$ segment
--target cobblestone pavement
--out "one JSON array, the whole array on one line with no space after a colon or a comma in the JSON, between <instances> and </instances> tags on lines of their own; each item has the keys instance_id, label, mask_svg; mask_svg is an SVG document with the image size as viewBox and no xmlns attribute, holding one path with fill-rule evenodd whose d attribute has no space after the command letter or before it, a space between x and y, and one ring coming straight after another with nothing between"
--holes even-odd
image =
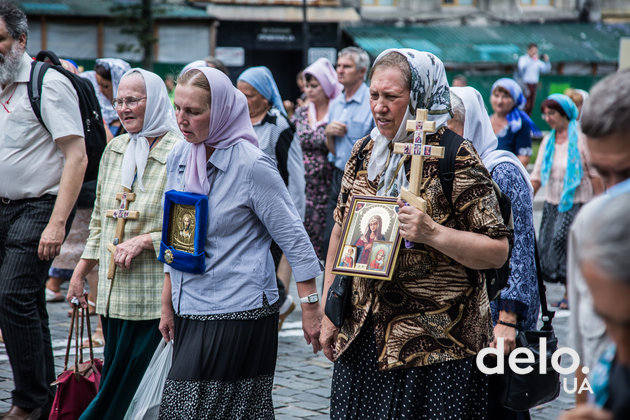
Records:
<instances>
[{"instance_id":1,"label":"cobblestone pavement","mask_svg":"<svg viewBox=\"0 0 630 420\"><path fill-rule=\"evenodd\" d=\"M278 420L300 419L319 420L328 419L332 364L320 353L314 355L311 348L305 344L301 328L301 316L299 307L287 319L279 336L278 357L273 395L276 416ZM63 363L69 320L67 313L68 306L64 303L48 304L57 374L63 370ZM10 392L13 388L11 370L5 350L4 345L0 344L0 412L9 409L11 402ZM556 400L532 411L532 418L538 420L556 419L559 413L572 405L573 397L564 393ZM553 322L560 340L565 343L568 311L562 311ZM561 297L562 289L554 285L550 285L548 294L551 302ZM102 348L96 348L96 355L102 357ZM292 285L292 294L297 297L296 289ZM95 328L95 319L91 321ZM571 378L568 384L573 384Z\"/></svg>"},{"instance_id":2,"label":"cobblestone pavement","mask_svg":"<svg viewBox=\"0 0 630 420\"><path fill-rule=\"evenodd\" d=\"M278 356L273 395L276 416L277 420L304 419L313 420L328 419L332 365L321 353L314 355L310 346L305 344L301 327L301 315L299 304L295 312L288 317L279 336ZM68 329L70 320L67 316L68 305L64 303L53 303L48 305L57 373L62 371ZM0 344L0 412L9 409L11 402L11 391L13 387L11 370L3 344ZM532 410L532 418L536 420L555 420L563 410L572 407L574 398L563 391L557 400ZM566 344L569 311L561 311L553 321L561 346ZM548 301L553 302L562 298L563 288L557 285L548 285ZM290 293L297 299L297 292L293 282ZM537 227L540 221L540 204L537 208ZM102 347L96 350L97 357L102 355ZM567 377L570 388L573 383L573 377ZM563 366L571 360L563 360ZM93 329L96 321L92 319Z\"/></svg>"}]
</instances>

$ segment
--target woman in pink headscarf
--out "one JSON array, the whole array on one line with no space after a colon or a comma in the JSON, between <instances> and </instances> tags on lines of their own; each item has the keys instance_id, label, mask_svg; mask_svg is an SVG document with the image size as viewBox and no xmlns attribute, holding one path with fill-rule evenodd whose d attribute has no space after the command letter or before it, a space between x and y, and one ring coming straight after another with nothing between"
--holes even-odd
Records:
<instances>
[{"instance_id":1,"label":"woman in pink headscarf","mask_svg":"<svg viewBox=\"0 0 630 420\"><path fill-rule=\"evenodd\" d=\"M335 69L326 58L320 58L303 71L303 76L305 84L305 93L309 101L307 105L297 108L292 118L296 130L295 134L300 141L303 153L306 185L306 207L304 224L319 258L323 260L326 256L322 254L322 245L324 234L328 198L333 170L333 165L327 159L326 137L324 131L328 121L328 110L329 102L341 92L343 86L338 82Z\"/></svg>"},{"instance_id":2,"label":"woman in pink headscarf","mask_svg":"<svg viewBox=\"0 0 630 420\"><path fill-rule=\"evenodd\" d=\"M321 318L315 281L322 269L275 162L259 148L249 115L246 97L233 86L226 75L213 68L190 69L179 77L174 98L178 126L187 140L174 148L167 161L167 189L206 195L208 199L208 215L207 232L195 232L205 238L205 272L198 274L180 271L166 264L162 303L162 314L159 328L166 341L174 340L172 367L165 382L159 419L225 419L244 418L273 419L272 387L278 346L278 295L274 264L270 251L272 237L286 256L293 271L302 305L302 322L305 339L317 352L320 348L318 341Z\"/></svg>"}]
</instances>

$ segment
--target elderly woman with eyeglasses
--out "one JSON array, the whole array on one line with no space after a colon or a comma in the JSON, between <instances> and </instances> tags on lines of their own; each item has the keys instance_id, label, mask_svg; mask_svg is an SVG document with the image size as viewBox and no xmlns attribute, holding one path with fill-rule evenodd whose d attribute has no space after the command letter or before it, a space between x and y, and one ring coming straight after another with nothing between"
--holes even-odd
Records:
<instances>
[{"instance_id":1,"label":"elderly woman with eyeglasses","mask_svg":"<svg viewBox=\"0 0 630 420\"><path fill-rule=\"evenodd\" d=\"M164 279L163 264L157 260L162 230L162 203L166 179L166 158L170 151L181 139L174 112L163 81L158 75L141 69L131 69L122 78L113 102L119 118L127 133L113 139L106 148L101 159L96 191L96 198L90 224L90 233L81 259L74 270L67 297L86 309L87 305L83 292L84 276L99 262L99 277L96 310L101 316L105 340L104 363L99 392L80 419L105 418L122 419L161 337L158 329L161 312L161 293ZM122 237L117 237L117 220L107 212L122 207L121 193L126 191L136 196L127 200L128 210L138 212L137 218L128 220L124 226ZM113 254L107 250L116 244ZM109 267L112 257L115 271Z\"/></svg>"}]
</instances>

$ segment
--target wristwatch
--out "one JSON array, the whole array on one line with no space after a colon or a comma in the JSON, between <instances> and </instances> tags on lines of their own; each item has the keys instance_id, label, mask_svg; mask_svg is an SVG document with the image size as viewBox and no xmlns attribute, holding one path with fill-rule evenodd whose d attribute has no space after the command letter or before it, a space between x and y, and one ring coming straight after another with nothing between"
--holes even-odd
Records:
<instances>
[{"instance_id":1,"label":"wristwatch","mask_svg":"<svg viewBox=\"0 0 630 420\"><path fill-rule=\"evenodd\" d=\"M315 303L319 301L319 298L318 293L313 293L305 297L300 297L300 299L299 299L301 303Z\"/></svg>"}]
</instances>

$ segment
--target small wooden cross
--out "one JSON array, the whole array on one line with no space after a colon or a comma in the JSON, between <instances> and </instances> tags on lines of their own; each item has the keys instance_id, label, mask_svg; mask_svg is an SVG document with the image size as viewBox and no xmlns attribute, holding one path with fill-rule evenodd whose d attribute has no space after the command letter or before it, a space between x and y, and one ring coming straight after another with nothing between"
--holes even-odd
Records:
<instances>
[{"instance_id":1,"label":"small wooden cross","mask_svg":"<svg viewBox=\"0 0 630 420\"><path fill-rule=\"evenodd\" d=\"M444 147L427 145L425 143L425 137L426 133L435 133L435 121L427 121L428 110L424 109L417 109L416 120L408 120L406 126L407 131L414 131L414 139L413 143L395 143L393 152L398 154L411 155L411 161L410 182L409 189L401 188L401 198L426 213L426 201L420 197L420 193L422 184L423 159L428 156L444 157Z\"/></svg>"},{"instance_id":2,"label":"small wooden cross","mask_svg":"<svg viewBox=\"0 0 630 420\"><path fill-rule=\"evenodd\" d=\"M125 224L128 219L134 220L139 218L139 211L129 211L128 208L129 202L133 202L136 198L135 194L128 188L124 187L124 191L116 194L116 199L120 201L120 205L118 209L114 210L108 210L106 216L117 220L116 232L112 243L109 243L107 247L111 255L107 277L110 280L114 279L116 267L114 260L114 255L116 250L116 246L122 242Z\"/></svg>"}]
</instances>

